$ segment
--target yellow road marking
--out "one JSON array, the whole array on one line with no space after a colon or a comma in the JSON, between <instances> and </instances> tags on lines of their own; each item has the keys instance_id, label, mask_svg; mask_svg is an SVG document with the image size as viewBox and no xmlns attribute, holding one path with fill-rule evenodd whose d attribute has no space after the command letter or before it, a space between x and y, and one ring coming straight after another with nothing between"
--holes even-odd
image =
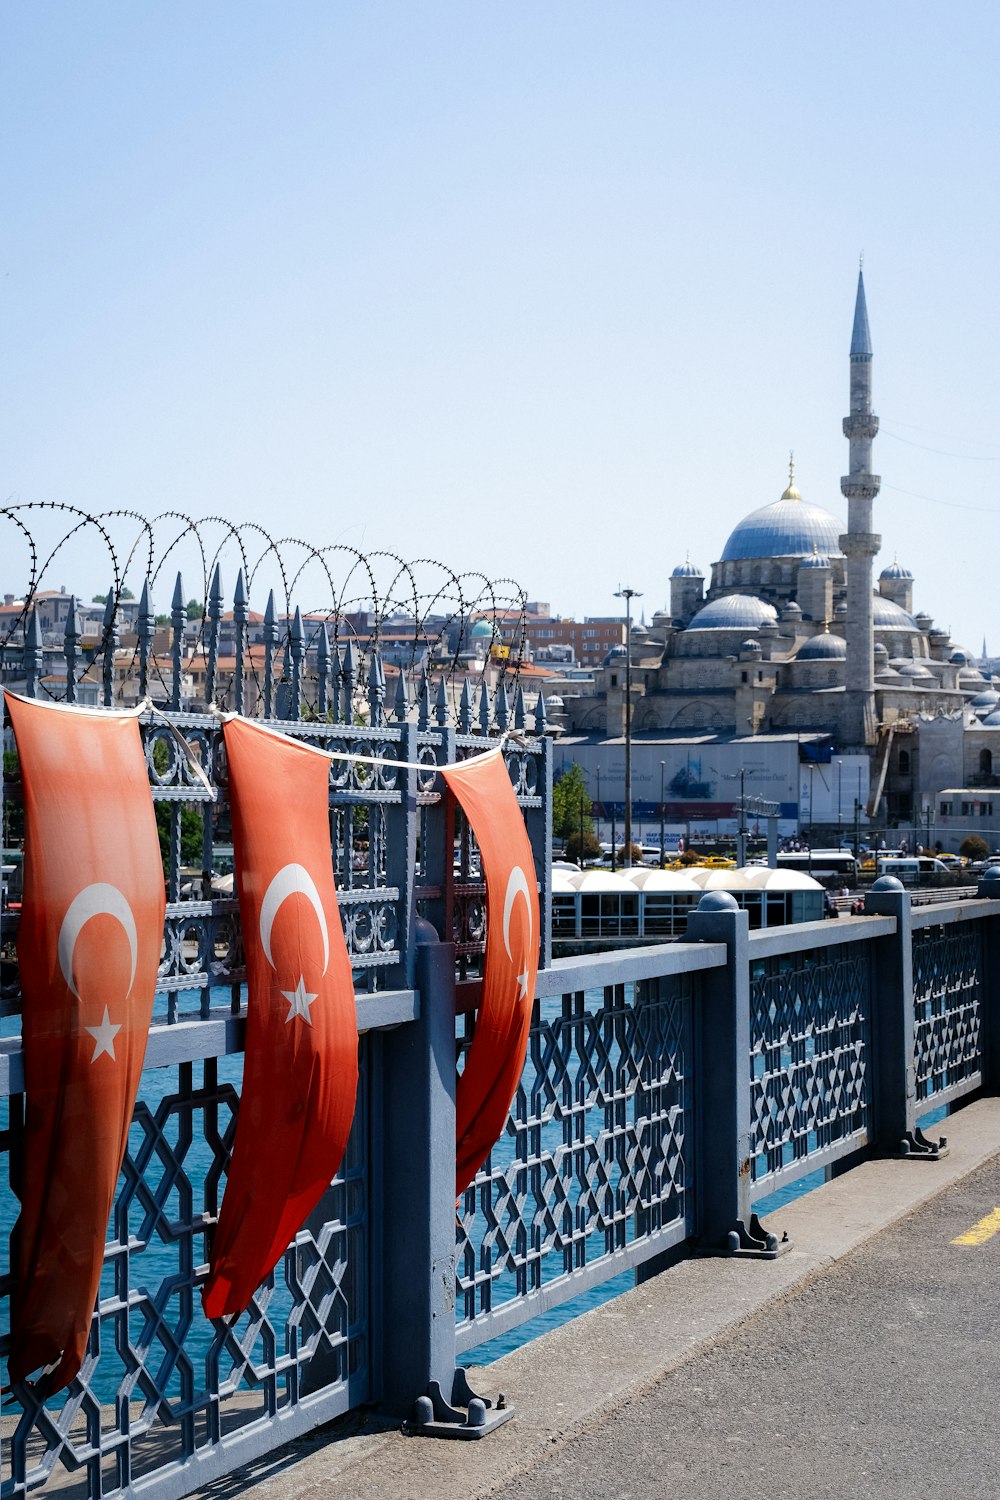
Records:
<instances>
[{"instance_id":1,"label":"yellow road marking","mask_svg":"<svg viewBox=\"0 0 1000 1500\"><path fill-rule=\"evenodd\" d=\"M965 1245L978 1246L983 1244L1000 1231L1000 1208L996 1208L966 1232L950 1242L955 1245Z\"/></svg>"}]
</instances>

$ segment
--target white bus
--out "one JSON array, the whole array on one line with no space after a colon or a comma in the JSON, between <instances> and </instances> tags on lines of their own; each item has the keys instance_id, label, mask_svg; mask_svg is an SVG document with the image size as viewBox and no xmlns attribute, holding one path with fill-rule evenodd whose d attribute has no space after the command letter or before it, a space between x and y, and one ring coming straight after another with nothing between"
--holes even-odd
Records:
<instances>
[{"instance_id":1,"label":"white bus","mask_svg":"<svg viewBox=\"0 0 1000 1500\"><path fill-rule=\"evenodd\" d=\"M838 849L816 849L777 853L777 868L798 870L820 880L838 876L848 885L857 884L858 872L857 862L851 850Z\"/></svg>"}]
</instances>

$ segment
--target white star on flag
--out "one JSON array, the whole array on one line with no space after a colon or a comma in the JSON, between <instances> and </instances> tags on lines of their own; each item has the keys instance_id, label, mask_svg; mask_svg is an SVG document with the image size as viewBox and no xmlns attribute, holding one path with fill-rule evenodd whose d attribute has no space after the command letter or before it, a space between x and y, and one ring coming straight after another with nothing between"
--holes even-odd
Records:
<instances>
[{"instance_id":1,"label":"white star on flag","mask_svg":"<svg viewBox=\"0 0 1000 1500\"><path fill-rule=\"evenodd\" d=\"M527 994L528 984L528 971L526 970L517 976L517 980L520 987L518 998L520 1000L525 998Z\"/></svg>"},{"instance_id":2,"label":"white star on flag","mask_svg":"<svg viewBox=\"0 0 1000 1500\"><path fill-rule=\"evenodd\" d=\"M306 991L303 976L301 976L293 992L281 992L282 996L289 1002L289 1012L285 1019L287 1025L297 1016L302 1018L307 1024L311 1025L310 1005L317 999L317 994L311 994Z\"/></svg>"},{"instance_id":3,"label":"white star on flag","mask_svg":"<svg viewBox=\"0 0 1000 1500\"><path fill-rule=\"evenodd\" d=\"M122 1028L120 1024L111 1024L108 1007L105 1006L102 1020L99 1026L94 1027L88 1026L83 1028L95 1039L95 1049L90 1062L95 1062L100 1055L106 1054L115 1062L114 1038Z\"/></svg>"}]
</instances>

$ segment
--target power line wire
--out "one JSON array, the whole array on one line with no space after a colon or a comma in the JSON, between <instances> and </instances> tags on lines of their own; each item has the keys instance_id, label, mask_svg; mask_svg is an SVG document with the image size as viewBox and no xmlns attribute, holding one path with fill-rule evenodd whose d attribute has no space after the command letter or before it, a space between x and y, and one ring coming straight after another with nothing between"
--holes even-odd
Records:
<instances>
[{"instance_id":1,"label":"power line wire","mask_svg":"<svg viewBox=\"0 0 1000 1500\"><path fill-rule=\"evenodd\" d=\"M914 498L943 506L947 508L956 508L1000 517L1000 507L983 507L955 501L947 500L910 491L888 483L883 480L881 488Z\"/></svg>"},{"instance_id":2,"label":"power line wire","mask_svg":"<svg viewBox=\"0 0 1000 1500\"><path fill-rule=\"evenodd\" d=\"M959 459L965 459L973 461L995 463L1000 462L1000 455L981 455L963 454L939 449L907 439L880 426L879 432L880 436L884 436L908 446L939 455Z\"/></svg>"}]
</instances>

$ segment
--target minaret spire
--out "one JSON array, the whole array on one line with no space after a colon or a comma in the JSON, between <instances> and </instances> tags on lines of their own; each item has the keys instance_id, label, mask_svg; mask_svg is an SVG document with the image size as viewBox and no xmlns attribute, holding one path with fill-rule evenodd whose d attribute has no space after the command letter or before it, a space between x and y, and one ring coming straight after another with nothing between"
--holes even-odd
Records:
<instances>
[{"instance_id":1,"label":"minaret spire","mask_svg":"<svg viewBox=\"0 0 1000 1500\"><path fill-rule=\"evenodd\" d=\"M843 727L846 743L858 748L874 743L876 731L874 683L874 644L872 562L881 545L881 538L872 531L872 503L880 488L880 477L871 472L872 448L879 423L872 409L872 351L862 266L859 270L850 353L850 410L842 425L849 442L849 474L841 479L841 492L848 501L848 529L839 544L847 559L846 683L847 693L847 718Z\"/></svg>"}]
</instances>

